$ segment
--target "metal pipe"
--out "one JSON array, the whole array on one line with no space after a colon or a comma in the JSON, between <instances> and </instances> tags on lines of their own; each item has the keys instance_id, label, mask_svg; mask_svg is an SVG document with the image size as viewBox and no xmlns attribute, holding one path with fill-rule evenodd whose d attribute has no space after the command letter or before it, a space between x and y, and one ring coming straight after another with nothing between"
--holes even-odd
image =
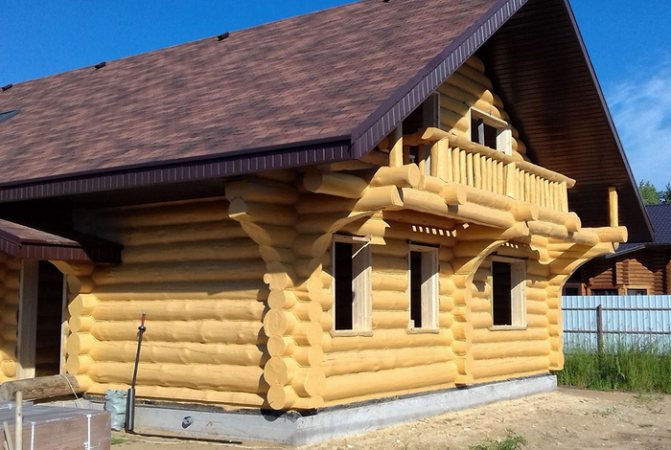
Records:
<instances>
[{"instance_id":1,"label":"metal pipe","mask_svg":"<svg viewBox=\"0 0 671 450\"><path fill-rule=\"evenodd\" d=\"M146 313L142 313L141 318L141 323L138 329L138 342L133 374L131 382L131 386L128 391L126 407L126 411L125 432L132 432L134 428L135 393L135 388L139 364L142 341L144 332L146 331L145 323Z\"/></svg>"}]
</instances>

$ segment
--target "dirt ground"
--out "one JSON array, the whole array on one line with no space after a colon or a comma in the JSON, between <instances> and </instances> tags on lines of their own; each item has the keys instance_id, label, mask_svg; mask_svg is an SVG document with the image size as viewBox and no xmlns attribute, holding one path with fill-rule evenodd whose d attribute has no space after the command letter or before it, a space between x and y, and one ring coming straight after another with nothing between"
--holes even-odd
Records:
<instances>
[{"instance_id":1,"label":"dirt ground","mask_svg":"<svg viewBox=\"0 0 671 450\"><path fill-rule=\"evenodd\" d=\"M671 395L637 394L587 391L562 388L554 392L447 414L364 434L335 440L316 445L300 447L300 450L349 449L399 449L465 449L490 439L501 439L512 433L523 437L527 442L524 449L620 449L671 450ZM253 448L259 450L283 448L270 446L230 445L126 435L114 433L112 450L166 450L172 448L183 450L228 449L242 449Z\"/></svg>"}]
</instances>

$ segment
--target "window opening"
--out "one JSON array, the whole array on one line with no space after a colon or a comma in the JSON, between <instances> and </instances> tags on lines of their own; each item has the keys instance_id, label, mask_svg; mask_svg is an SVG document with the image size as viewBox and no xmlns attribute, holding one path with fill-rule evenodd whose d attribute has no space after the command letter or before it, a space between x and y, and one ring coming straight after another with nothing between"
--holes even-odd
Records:
<instances>
[{"instance_id":1,"label":"window opening","mask_svg":"<svg viewBox=\"0 0 671 450\"><path fill-rule=\"evenodd\" d=\"M432 247L412 246L409 255L409 271L410 321L409 325L410 329L434 329L438 328L437 319L438 295L438 249Z\"/></svg>"},{"instance_id":2,"label":"window opening","mask_svg":"<svg viewBox=\"0 0 671 450\"><path fill-rule=\"evenodd\" d=\"M615 296L619 295L618 289L616 288L606 288L602 289L591 289L591 295L608 296Z\"/></svg>"},{"instance_id":3,"label":"window opening","mask_svg":"<svg viewBox=\"0 0 671 450\"><path fill-rule=\"evenodd\" d=\"M334 331L370 331L370 250L367 242L358 239L339 236L333 245L334 283Z\"/></svg>"},{"instance_id":4,"label":"window opening","mask_svg":"<svg viewBox=\"0 0 671 450\"><path fill-rule=\"evenodd\" d=\"M627 291L627 295L643 295L643 296L648 294L647 289L643 288L628 288Z\"/></svg>"},{"instance_id":5,"label":"window opening","mask_svg":"<svg viewBox=\"0 0 671 450\"><path fill-rule=\"evenodd\" d=\"M470 133L471 141L490 148L502 151L507 154L512 153L512 135L510 127L505 121L491 116L474 108L471 108L470 115L471 119L470 126Z\"/></svg>"},{"instance_id":6,"label":"window opening","mask_svg":"<svg viewBox=\"0 0 671 450\"><path fill-rule=\"evenodd\" d=\"M492 283L492 321L494 327L499 327L522 326L525 324L525 300L524 287L526 279L525 261L516 261L512 259L506 258L493 260L491 265Z\"/></svg>"}]
</instances>

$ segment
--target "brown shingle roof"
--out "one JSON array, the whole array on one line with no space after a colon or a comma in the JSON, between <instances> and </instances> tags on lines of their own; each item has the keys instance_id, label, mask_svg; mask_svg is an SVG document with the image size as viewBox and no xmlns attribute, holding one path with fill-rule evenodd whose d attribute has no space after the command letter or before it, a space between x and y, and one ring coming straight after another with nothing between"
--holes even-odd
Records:
<instances>
[{"instance_id":1,"label":"brown shingle roof","mask_svg":"<svg viewBox=\"0 0 671 450\"><path fill-rule=\"evenodd\" d=\"M651 228L566 0L390 0L364 0L357 3L237 32L222 41L211 38L112 62L97 71L92 67L16 85L0 95L0 112L21 108L20 114L0 122L0 203L219 177L362 157L484 43L479 52L496 87L536 162L578 180L569 202L587 226L602 226L608 215L604 193L611 184L617 187L622 201L621 217L633 240L651 240Z\"/></svg>"},{"instance_id":2,"label":"brown shingle roof","mask_svg":"<svg viewBox=\"0 0 671 450\"><path fill-rule=\"evenodd\" d=\"M388 3L377 0L365 1L232 33L223 41L211 38L110 62L103 69L85 68L16 85L0 95L0 111L20 108L20 114L0 124L0 152L3 156L0 176L1 184L199 157L231 154L250 149L288 145L317 140L350 140L352 131L429 62L484 15L497 2L493 0L394 0Z\"/></svg>"}]
</instances>

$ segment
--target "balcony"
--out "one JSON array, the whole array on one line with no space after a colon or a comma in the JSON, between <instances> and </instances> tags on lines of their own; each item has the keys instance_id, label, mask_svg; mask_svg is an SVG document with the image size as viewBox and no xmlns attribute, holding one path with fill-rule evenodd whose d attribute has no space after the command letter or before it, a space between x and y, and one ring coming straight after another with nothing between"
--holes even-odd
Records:
<instances>
[{"instance_id":1,"label":"balcony","mask_svg":"<svg viewBox=\"0 0 671 450\"><path fill-rule=\"evenodd\" d=\"M567 190L575 185L575 180L561 174L470 141L454 134L435 128L428 128L414 134L403 136L402 142L405 147L425 144L431 145L430 156L419 162L420 169L427 175L438 178L448 183L453 183L466 187L468 192L483 191L521 201L544 209L548 209L561 213L569 213ZM390 153L390 165L394 165L394 148Z\"/></svg>"}]
</instances>

